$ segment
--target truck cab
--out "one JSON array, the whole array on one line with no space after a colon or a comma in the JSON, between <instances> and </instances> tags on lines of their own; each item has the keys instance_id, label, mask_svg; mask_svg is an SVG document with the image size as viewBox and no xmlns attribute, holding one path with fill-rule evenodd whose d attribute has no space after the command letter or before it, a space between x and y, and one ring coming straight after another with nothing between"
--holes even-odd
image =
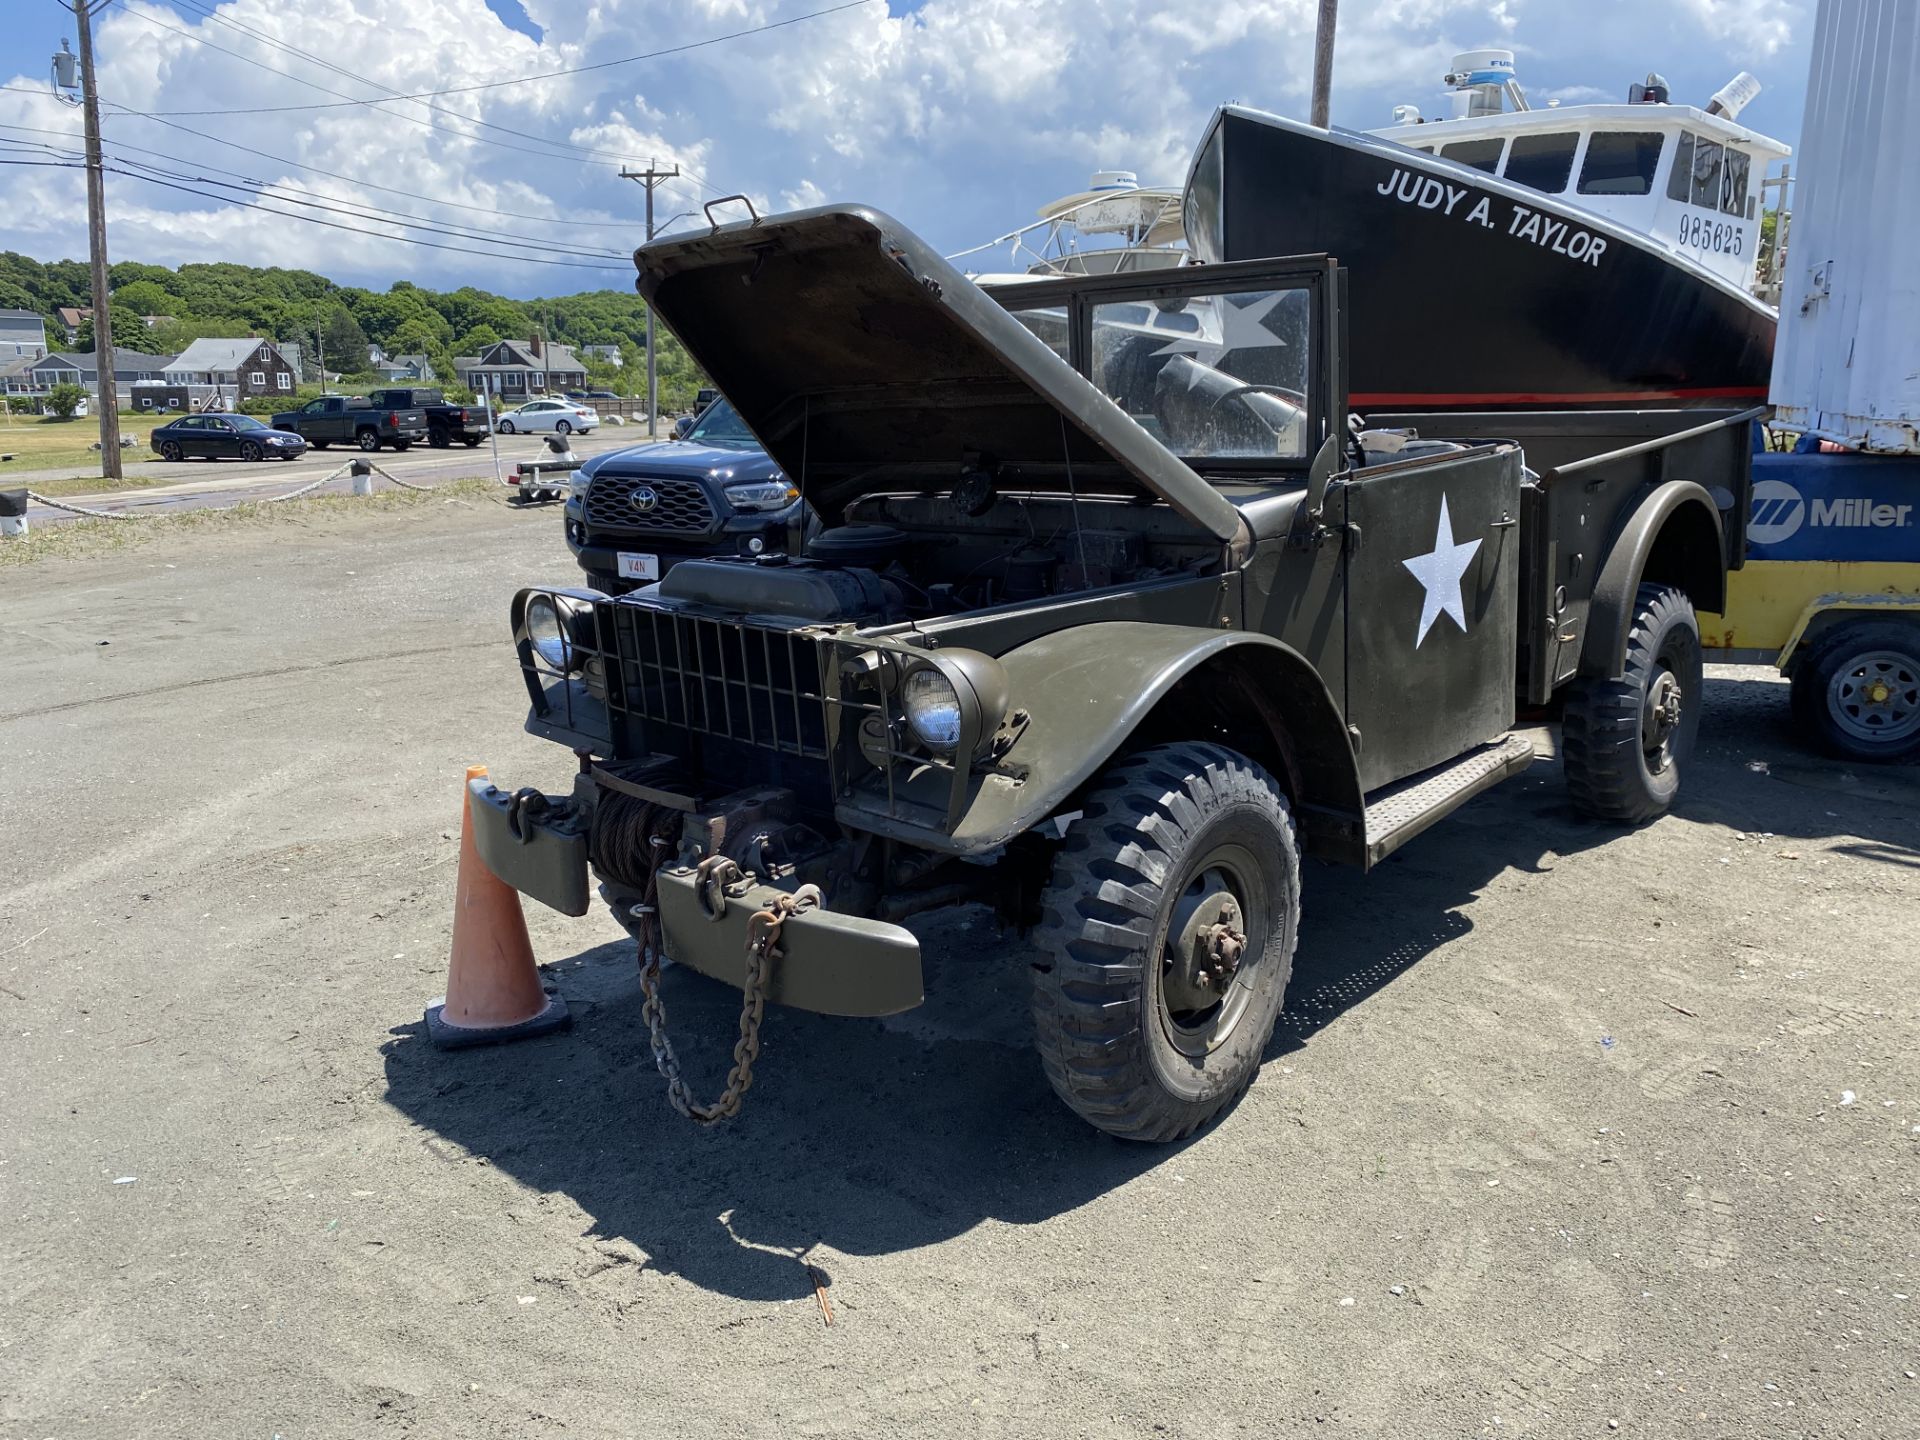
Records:
<instances>
[{"instance_id":1,"label":"truck cab","mask_svg":"<svg viewBox=\"0 0 1920 1440\"><path fill-rule=\"evenodd\" d=\"M1292 972L1303 853L1369 867L1537 757L1517 720L1558 714L1572 798L1596 818L1644 822L1672 805L1698 722L1702 656L1692 606L1718 599L1740 546L1746 431L1740 416L1700 417L1563 448L1541 470L1513 436L1348 424L1342 267L1326 255L1070 280L989 296L885 214L832 207L651 244L637 253L641 289L821 519L799 554L688 560L624 597L544 586L518 593L508 619L531 706L526 728L568 749L569 794L473 785L470 800L481 854L504 880L569 914L585 913L590 876L640 945L656 1056L675 1077L654 991L662 955L743 989L743 1028L771 1001L844 1016L893 1014L923 999L918 942L903 921L948 904L986 900L1030 936L1036 1049L1055 1092L1093 1125L1132 1139L1178 1140L1231 1105L1255 1075ZM744 1083L702 1110L675 1080L673 1102L702 1118L732 1112Z\"/></svg>"},{"instance_id":2,"label":"truck cab","mask_svg":"<svg viewBox=\"0 0 1920 1440\"><path fill-rule=\"evenodd\" d=\"M378 406L369 397L328 395L311 400L297 410L273 415L274 428L301 434L314 449L325 449L335 443L350 444L371 453L385 446L403 452L414 443L430 438L426 413L417 407Z\"/></svg>"}]
</instances>

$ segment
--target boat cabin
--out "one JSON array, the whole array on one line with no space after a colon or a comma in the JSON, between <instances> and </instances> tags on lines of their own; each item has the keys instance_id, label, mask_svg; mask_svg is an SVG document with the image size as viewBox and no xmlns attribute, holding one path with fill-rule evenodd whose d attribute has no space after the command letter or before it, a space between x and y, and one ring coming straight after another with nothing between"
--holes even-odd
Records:
<instances>
[{"instance_id":1,"label":"boat cabin","mask_svg":"<svg viewBox=\"0 0 1920 1440\"><path fill-rule=\"evenodd\" d=\"M1631 103L1529 108L1509 70L1494 84L1491 71L1471 71L1461 56L1449 78L1468 99L1455 118L1423 120L1411 105L1396 107L1397 124L1368 133L1559 198L1649 237L1743 289L1752 289L1759 244L1762 184L1769 166L1791 154L1789 147L1736 123L1719 109L1738 109L1732 98L1715 97L1712 110L1668 103L1657 75L1630 89ZM1746 88L1727 87L1743 101L1759 88L1745 76Z\"/></svg>"}]
</instances>

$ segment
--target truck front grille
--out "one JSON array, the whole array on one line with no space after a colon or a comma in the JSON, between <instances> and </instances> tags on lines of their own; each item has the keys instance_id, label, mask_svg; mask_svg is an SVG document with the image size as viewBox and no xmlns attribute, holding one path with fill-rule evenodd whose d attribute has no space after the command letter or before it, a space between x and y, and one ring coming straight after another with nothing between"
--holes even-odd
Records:
<instances>
[{"instance_id":1,"label":"truck front grille","mask_svg":"<svg viewBox=\"0 0 1920 1440\"><path fill-rule=\"evenodd\" d=\"M704 533L712 527L716 516L704 487L697 481L681 478L603 475L592 480L586 496L584 511L587 526L631 530L688 533Z\"/></svg>"},{"instance_id":2,"label":"truck front grille","mask_svg":"<svg viewBox=\"0 0 1920 1440\"><path fill-rule=\"evenodd\" d=\"M613 708L695 736L712 736L808 758L827 758L826 704L820 692L820 656L816 639L802 632L708 619L628 600L599 605L600 642L607 659L608 701Z\"/></svg>"}]
</instances>

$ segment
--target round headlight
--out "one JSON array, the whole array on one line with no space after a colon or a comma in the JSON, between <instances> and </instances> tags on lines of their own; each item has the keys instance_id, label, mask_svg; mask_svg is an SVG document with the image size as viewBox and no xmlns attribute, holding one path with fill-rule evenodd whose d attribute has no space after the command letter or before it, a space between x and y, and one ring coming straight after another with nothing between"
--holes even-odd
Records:
<instances>
[{"instance_id":1,"label":"round headlight","mask_svg":"<svg viewBox=\"0 0 1920 1440\"><path fill-rule=\"evenodd\" d=\"M572 668L571 645L561 616L552 597L538 594L529 601L525 613L525 627L529 641L544 662L554 670L564 673Z\"/></svg>"},{"instance_id":2,"label":"round headlight","mask_svg":"<svg viewBox=\"0 0 1920 1440\"><path fill-rule=\"evenodd\" d=\"M926 665L908 672L902 685L902 701L910 728L921 743L936 751L950 752L958 747L961 729L961 701L953 683L937 667Z\"/></svg>"}]
</instances>

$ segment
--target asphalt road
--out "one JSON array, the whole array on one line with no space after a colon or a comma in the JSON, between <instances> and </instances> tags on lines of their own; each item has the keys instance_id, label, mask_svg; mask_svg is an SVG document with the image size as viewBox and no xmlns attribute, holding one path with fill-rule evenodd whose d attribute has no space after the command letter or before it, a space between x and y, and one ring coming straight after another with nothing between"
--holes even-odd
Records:
<instances>
[{"instance_id":1,"label":"asphalt road","mask_svg":"<svg viewBox=\"0 0 1920 1440\"><path fill-rule=\"evenodd\" d=\"M756 1083L738 1122L703 1132L667 1111L641 1023L632 949L608 918L529 913L535 947L578 1017L572 1033L492 1052L437 1053L419 1018L443 982L462 766L486 760L505 784L565 785L572 757L526 735L505 610L516 584L569 572L553 518L477 502L186 534L159 546L0 574L0 1436L295 1437L1181 1436L1910 1437L1919 1429L1920 770L1851 770L1806 756L1788 732L1784 688L1765 672L1716 671L1679 813L1626 834L1575 817L1552 761L1486 795L1368 876L1309 863L1299 969L1260 1081L1233 1113L1183 1147L1134 1148L1091 1133L1055 1102L1028 1047L1024 947L977 910L925 918L929 1003L885 1023L770 1011ZM737 997L673 970L664 991L690 1080L716 1089L732 1041Z\"/></svg>"},{"instance_id":2,"label":"asphalt road","mask_svg":"<svg viewBox=\"0 0 1920 1440\"><path fill-rule=\"evenodd\" d=\"M129 491L54 497L79 507L130 513L167 513L276 497L346 467L360 453L352 448L332 447L325 451L312 450L293 461L191 460L171 463L156 458L128 462L122 471L126 479L150 483ZM420 485L494 474L494 446L485 442L476 448L414 446L404 453L385 449L369 457L379 469ZM642 429L607 426L587 435L570 437L573 453L583 459L593 454L648 441ZM515 463L548 456L546 436L497 436L500 472L509 476ZM45 471L0 473L0 487L32 486L43 480L71 475L72 467ZM77 518L72 512L36 503L28 505L29 525L51 524ZM343 473L315 493L343 493L351 487L351 477Z\"/></svg>"}]
</instances>

